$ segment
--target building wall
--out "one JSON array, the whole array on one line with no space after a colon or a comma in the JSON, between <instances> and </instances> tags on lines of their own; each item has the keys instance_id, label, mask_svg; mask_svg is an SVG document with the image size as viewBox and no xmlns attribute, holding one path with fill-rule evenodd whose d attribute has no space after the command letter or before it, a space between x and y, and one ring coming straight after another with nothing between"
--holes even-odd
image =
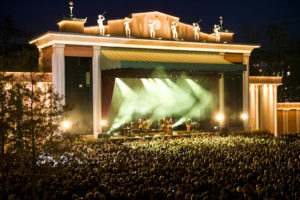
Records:
<instances>
[{"instance_id":1,"label":"building wall","mask_svg":"<svg viewBox=\"0 0 300 200\"><path fill-rule=\"evenodd\" d=\"M278 137L277 112L277 89L278 85L282 82L280 77L249 77L249 126L251 130L268 130ZM281 118L281 112L280 115Z\"/></svg>"},{"instance_id":2,"label":"building wall","mask_svg":"<svg viewBox=\"0 0 300 200\"><path fill-rule=\"evenodd\" d=\"M278 118L277 117L278 122L277 126L278 128L278 132L281 136L282 135L289 133L295 134L296 133L300 133L300 103L279 103L277 112Z\"/></svg>"},{"instance_id":3,"label":"building wall","mask_svg":"<svg viewBox=\"0 0 300 200\"><path fill-rule=\"evenodd\" d=\"M279 135L282 134L284 127L283 119L284 111L282 110L278 110L277 113L277 121L278 121L277 125L278 129L278 133Z\"/></svg>"}]
</instances>

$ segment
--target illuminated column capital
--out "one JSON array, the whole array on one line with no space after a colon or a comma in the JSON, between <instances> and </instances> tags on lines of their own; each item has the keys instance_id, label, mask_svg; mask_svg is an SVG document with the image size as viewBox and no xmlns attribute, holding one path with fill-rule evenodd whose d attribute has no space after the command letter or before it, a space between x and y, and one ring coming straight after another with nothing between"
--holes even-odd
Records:
<instances>
[{"instance_id":1,"label":"illuminated column capital","mask_svg":"<svg viewBox=\"0 0 300 200\"><path fill-rule=\"evenodd\" d=\"M251 54L249 53L244 53L243 56L243 63L245 64L250 61L249 60Z\"/></svg>"}]
</instances>

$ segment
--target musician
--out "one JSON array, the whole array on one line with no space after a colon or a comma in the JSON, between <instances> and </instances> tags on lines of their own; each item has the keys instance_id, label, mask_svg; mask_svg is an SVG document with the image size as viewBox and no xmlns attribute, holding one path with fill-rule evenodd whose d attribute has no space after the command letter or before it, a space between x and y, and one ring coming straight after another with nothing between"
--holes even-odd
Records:
<instances>
[{"instance_id":1,"label":"musician","mask_svg":"<svg viewBox=\"0 0 300 200\"><path fill-rule=\"evenodd\" d=\"M138 128L141 133L143 126L143 121L144 120L140 119L138 121Z\"/></svg>"},{"instance_id":2,"label":"musician","mask_svg":"<svg viewBox=\"0 0 300 200\"><path fill-rule=\"evenodd\" d=\"M145 132L149 132L149 131L151 124L150 122L149 124L149 122L146 118L143 123L143 129Z\"/></svg>"},{"instance_id":3,"label":"musician","mask_svg":"<svg viewBox=\"0 0 300 200\"><path fill-rule=\"evenodd\" d=\"M186 126L187 132L190 132L191 124L192 122L190 118L188 118L186 122Z\"/></svg>"},{"instance_id":4,"label":"musician","mask_svg":"<svg viewBox=\"0 0 300 200\"><path fill-rule=\"evenodd\" d=\"M174 123L171 117L167 122L167 132L171 134L172 132L172 126Z\"/></svg>"},{"instance_id":5,"label":"musician","mask_svg":"<svg viewBox=\"0 0 300 200\"><path fill-rule=\"evenodd\" d=\"M166 119L164 118L163 117L160 121L160 129L163 130L164 130L165 125L166 123Z\"/></svg>"}]
</instances>

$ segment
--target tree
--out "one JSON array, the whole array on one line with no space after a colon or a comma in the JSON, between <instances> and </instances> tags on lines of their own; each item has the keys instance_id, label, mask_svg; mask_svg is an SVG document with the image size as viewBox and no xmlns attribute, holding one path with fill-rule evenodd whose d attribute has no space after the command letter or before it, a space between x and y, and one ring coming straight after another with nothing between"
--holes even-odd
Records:
<instances>
[{"instance_id":1,"label":"tree","mask_svg":"<svg viewBox=\"0 0 300 200\"><path fill-rule=\"evenodd\" d=\"M40 150L43 144L48 137L52 138L53 134L58 131L60 115L62 114L62 109L61 98L57 97L59 96L53 92L53 88L54 87L50 86L43 88L37 85L37 81L33 79L33 75L31 72L31 77L29 85L24 91L24 101L25 106L24 115L24 131L27 138L30 142L29 145L32 155L32 167L33 199L36 199L36 164L37 150ZM53 122L56 121L56 123Z\"/></svg>"},{"instance_id":2,"label":"tree","mask_svg":"<svg viewBox=\"0 0 300 200\"><path fill-rule=\"evenodd\" d=\"M7 90L7 84L10 77L11 76L7 76L3 73L1 73L0 76L0 130L1 138L0 136L1 143L0 141L1 149L1 155L3 158L5 147L5 145L8 139L8 135L9 125L7 118L8 112L9 111L7 106L8 104L8 100L9 98Z\"/></svg>"},{"instance_id":3,"label":"tree","mask_svg":"<svg viewBox=\"0 0 300 200\"><path fill-rule=\"evenodd\" d=\"M1 147L2 149L7 142L10 146L7 153L11 154L17 158L21 155L23 159L27 159L32 165L32 173L33 199L37 198L35 189L36 183L35 177L36 171L36 162L39 152L43 151L42 147L46 141L53 140L53 136L58 132L61 116L63 113L61 98L54 90L52 84L42 85L34 75L35 74L31 73L27 81L22 81L22 82L13 80L7 81L4 78L0 84L0 90L1 122L7 126L1 126Z\"/></svg>"}]
</instances>

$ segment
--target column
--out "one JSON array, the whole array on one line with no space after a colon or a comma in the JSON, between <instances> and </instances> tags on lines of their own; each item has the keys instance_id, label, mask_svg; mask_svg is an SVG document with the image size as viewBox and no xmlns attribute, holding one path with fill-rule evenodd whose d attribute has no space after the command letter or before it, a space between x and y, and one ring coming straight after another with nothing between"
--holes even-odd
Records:
<instances>
[{"instance_id":1,"label":"column","mask_svg":"<svg viewBox=\"0 0 300 200\"><path fill-rule=\"evenodd\" d=\"M61 44L55 44L51 47L53 48L52 59L52 81L56 90L56 92L60 95L64 96L63 97L62 103L65 104L65 64L64 49L65 45Z\"/></svg>"},{"instance_id":2,"label":"column","mask_svg":"<svg viewBox=\"0 0 300 200\"><path fill-rule=\"evenodd\" d=\"M288 132L288 110L283 110L283 134L289 133Z\"/></svg>"},{"instance_id":3,"label":"column","mask_svg":"<svg viewBox=\"0 0 300 200\"><path fill-rule=\"evenodd\" d=\"M255 110L256 108L255 112L256 126L256 128L255 126L256 130L259 130L260 125L259 122L260 121L259 118L260 117L259 110L259 105L260 107L259 102L259 87L261 86L257 85L255 87L255 94L256 92L255 99L255 103L256 105Z\"/></svg>"},{"instance_id":4,"label":"column","mask_svg":"<svg viewBox=\"0 0 300 200\"><path fill-rule=\"evenodd\" d=\"M279 86L275 85L274 86L274 114L275 120L274 125L275 127L274 132L274 136L277 137L278 137L278 126L277 111L277 87Z\"/></svg>"},{"instance_id":5,"label":"column","mask_svg":"<svg viewBox=\"0 0 300 200\"><path fill-rule=\"evenodd\" d=\"M224 74L222 73L220 74L219 83L219 113L223 114L225 118L224 102ZM224 120L221 124L220 122L220 126L223 127L224 127L224 123L225 125Z\"/></svg>"},{"instance_id":6,"label":"column","mask_svg":"<svg viewBox=\"0 0 300 200\"><path fill-rule=\"evenodd\" d=\"M100 53L101 47L97 46L94 46L93 49L93 65L92 69L93 77L93 122L93 134L94 138L98 138L98 134L102 133L101 120L101 77L100 58Z\"/></svg>"},{"instance_id":7,"label":"column","mask_svg":"<svg viewBox=\"0 0 300 200\"><path fill-rule=\"evenodd\" d=\"M42 72L43 70L43 52L41 48L39 48L39 53L38 64L39 72Z\"/></svg>"},{"instance_id":8,"label":"column","mask_svg":"<svg viewBox=\"0 0 300 200\"><path fill-rule=\"evenodd\" d=\"M251 130L258 130L259 128L259 111L258 106L259 108L258 93L258 89L259 85L255 84L249 84L249 128L251 128Z\"/></svg>"},{"instance_id":9,"label":"column","mask_svg":"<svg viewBox=\"0 0 300 200\"><path fill-rule=\"evenodd\" d=\"M296 112L296 132L299 133L300 131L300 110L297 109Z\"/></svg>"},{"instance_id":10,"label":"column","mask_svg":"<svg viewBox=\"0 0 300 200\"><path fill-rule=\"evenodd\" d=\"M243 71L243 113L247 115L248 117L248 118L244 120L244 129L248 129L249 127L249 76L249 58L250 54L244 54L243 57L243 64L246 65L246 69L247 70Z\"/></svg>"},{"instance_id":11,"label":"column","mask_svg":"<svg viewBox=\"0 0 300 200\"><path fill-rule=\"evenodd\" d=\"M284 135L286 131L286 122L284 121L286 121L285 117L286 119L285 112L287 111L283 110L282 111L282 127L283 125L282 130L282 135Z\"/></svg>"},{"instance_id":12,"label":"column","mask_svg":"<svg viewBox=\"0 0 300 200\"><path fill-rule=\"evenodd\" d=\"M266 124L268 124L267 128L271 133L275 134L275 112L274 107L275 109L274 101L275 103L274 96L274 88L272 84L268 84L270 85L267 85L267 95L266 93L267 99L268 99L266 103L267 109L267 114L266 118L268 123Z\"/></svg>"}]
</instances>

